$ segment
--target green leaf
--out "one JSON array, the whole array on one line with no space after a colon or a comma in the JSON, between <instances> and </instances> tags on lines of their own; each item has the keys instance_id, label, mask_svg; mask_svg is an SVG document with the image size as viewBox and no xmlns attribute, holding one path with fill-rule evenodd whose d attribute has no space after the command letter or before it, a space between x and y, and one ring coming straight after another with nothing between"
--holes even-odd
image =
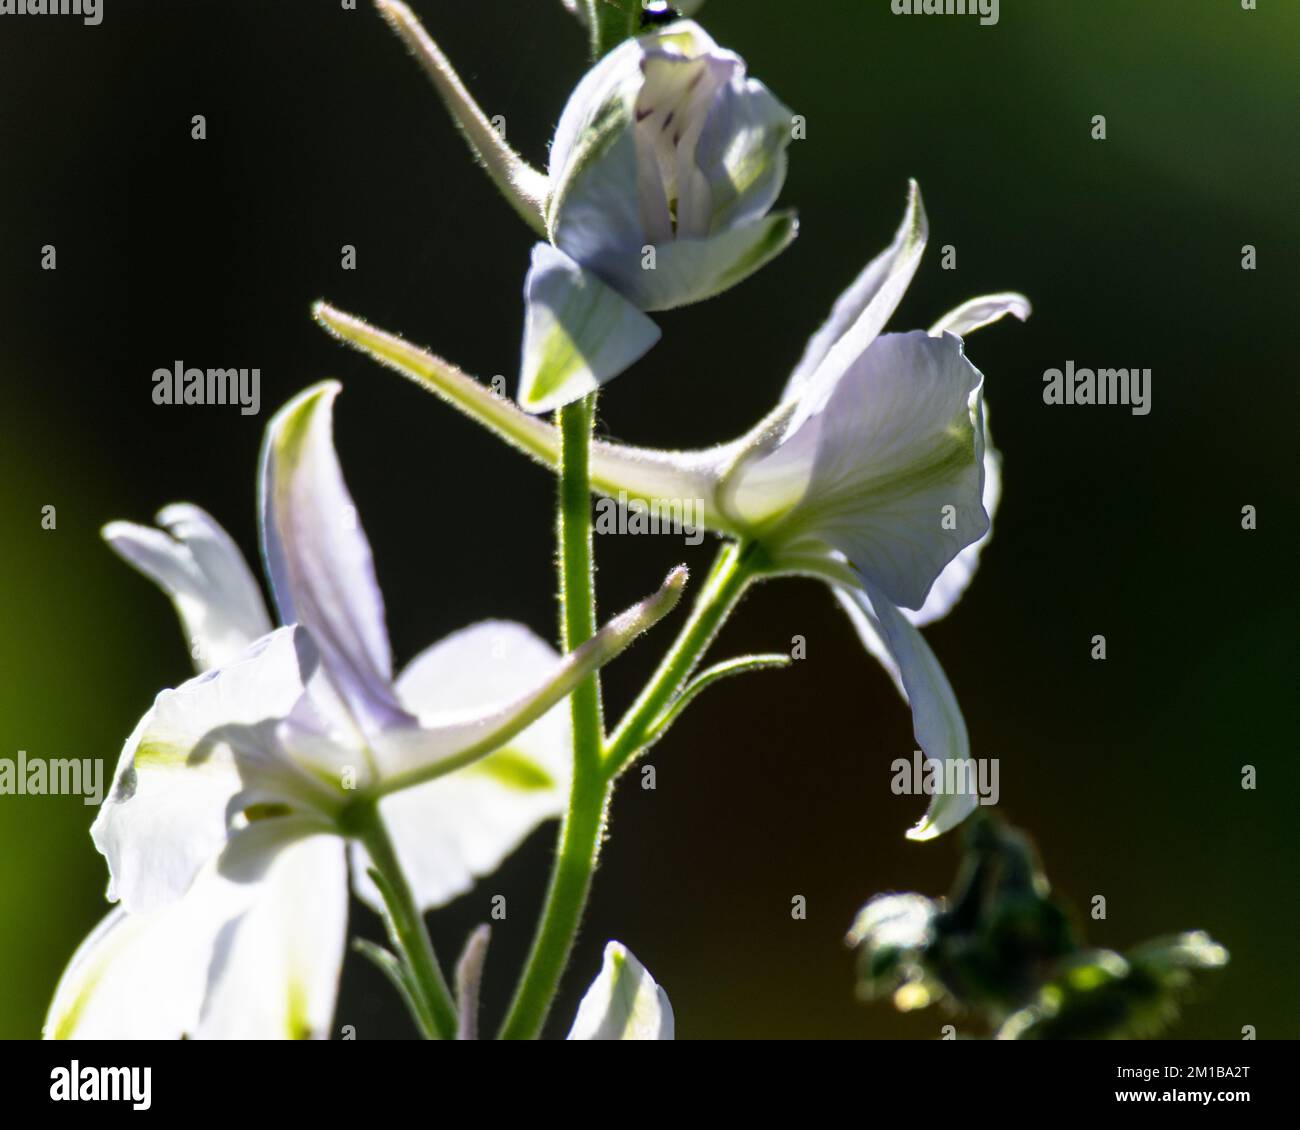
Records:
<instances>
[{"instance_id":1,"label":"green leaf","mask_svg":"<svg viewBox=\"0 0 1300 1130\"><path fill-rule=\"evenodd\" d=\"M789 667L792 659L787 655L779 653L767 653L742 656L717 664L696 675L650 727L646 743L648 745L662 737L693 699L710 686L721 680L757 670Z\"/></svg>"},{"instance_id":2,"label":"green leaf","mask_svg":"<svg viewBox=\"0 0 1300 1130\"><path fill-rule=\"evenodd\" d=\"M386 949L366 939L356 938L352 944L354 950L373 964L393 986L405 1003L413 1019L424 1036L429 1039L435 1037L431 1022L419 1005L418 998L403 966L396 956Z\"/></svg>"}]
</instances>

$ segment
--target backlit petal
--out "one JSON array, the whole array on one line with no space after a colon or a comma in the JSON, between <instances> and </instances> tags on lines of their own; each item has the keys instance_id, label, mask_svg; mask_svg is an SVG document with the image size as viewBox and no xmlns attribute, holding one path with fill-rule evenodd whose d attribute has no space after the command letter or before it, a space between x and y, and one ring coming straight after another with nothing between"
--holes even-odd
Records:
<instances>
[{"instance_id":1,"label":"backlit petal","mask_svg":"<svg viewBox=\"0 0 1300 1130\"><path fill-rule=\"evenodd\" d=\"M196 669L202 671L230 661L272 628L260 590L239 549L223 528L201 508L188 504L172 504L157 514L158 529L125 522L113 522L104 527L103 537L116 553L163 589L172 600L181 621L185 639Z\"/></svg>"},{"instance_id":2,"label":"backlit petal","mask_svg":"<svg viewBox=\"0 0 1300 1130\"><path fill-rule=\"evenodd\" d=\"M879 590L867 583L855 590L837 589L836 594L868 651L882 663L912 711L914 736L926 759L941 763L969 759L969 740L964 718L950 684L936 657L917 629L910 624ZM933 795L926 815L908 834L908 839L928 840L954 827L974 811L979 797L968 793L946 794Z\"/></svg>"},{"instance_id":3,"label":"backlit petal","mask_svg":"<svg viewBox=\"0 0 1300 1130\"><path fill-rule=\"evenodd\" d=\"M421 908L440 906L469 889L477 878L493 873L539 823L563 814L568 797L572 752L569 712L563 703L511 739L505 747L449 775L384 798L380 809L398 856ZM490 620L457 632L418 655L398 679L398 692L407 708L423 717L497 704L518 696L545 679L560 659L553 649L522 625ZM382 904L367 874L369 866L363 847L354 847L355 881L358 892L377 908Z\"/></svg>"},{"instance_id":4,"label":"backlit petal","mask_svg":"<svg viewBox=\"0 0 1300 1130\"><path fill-rule=\"evenodd\" d=\"M675 1038L675 1022L668 996L636 958L619 942L609 942L605 949L601 971L581 1001L572 1027L567 1038L571 1040L671 1040Z\"/></svg>"}]
</instances>

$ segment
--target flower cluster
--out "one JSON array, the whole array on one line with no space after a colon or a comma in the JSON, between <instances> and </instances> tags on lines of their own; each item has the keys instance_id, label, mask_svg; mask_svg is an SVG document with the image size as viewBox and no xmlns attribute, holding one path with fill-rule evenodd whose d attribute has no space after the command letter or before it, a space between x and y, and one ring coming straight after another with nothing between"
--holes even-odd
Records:
<instances>
[{"instance_id":1,"label":"flower cluster","mask_svg":"<svg viewBox=\"0 0 1300 1130\"><path fill-rule=\"evenodd\" d=\"M284 627L274 628L252 574L229 535L198 506L166 506L155 529L115 521L104 529L108 544L173 598L201 674L160 696L124 745L112 790L91 831L110 868L109 899L120 902L74 957L50 1013L48 1033L89 1037L313 1036L328 1032L345 941L349 875L360 898L383 910L366 821L377 818L421 909L442 905L491 873L537 824L561 813L568 792L570 745L567 716L554 708L588 672L608 660L675 604L685 577L675 572L661 592L616 619L564 659L523 625L498 620L475 624L425 649L395 678L370 548L344 483L331 440L332 406L340 386L330 382L308 390L285 407L268 426L260 477L262 542L275 604Z\"/></svg>"},{"instance_id":2,"label":"flower cluster","mask_svg":"<svg viewBox=\"0 0 1300 1130\"><path fill-rule=\"evenodd\" d=\"M526 273L517 405L441 359L322 303L315 314L328 331L411 377L560 474L561 652L518 624L488 620L430 646L396 675L372 555L332 445L336 382L297 395L269 424L259 470L260 532L274 616L234 542L204 510L182 503L161 510L156 528L114 521L103 531L110 547L172 598L199 673L159 696L128 739L92 837L109 864L111 912L67 967L46 1022L49 1036L321 1037L329 1033L346 936L349 889L384 916L393 948L360 947L389 977L425 1036L475 1036L487 931L473 934L448 985L421 919L492 872L539 822L564 820L547 906L501 1034L537 1036L566 964L591 881L610 793L620 775L712 681L788 661L782 656L742 656L696 672L705 650L752 582L795 574L824 580L911 707L917 744L934 762L967 758L971 741L951 686L918 629L950 611L971 580L998 501L1001 463L989 437L983 377L966 356L964 337L1007 314L1024 319L1030 304L1014 293L976 298L920 332L885 332L926 247L927 217L914 183L895 240L852 283L812 338L773 411L737 440L694 452L632 448L591 438L595 391L643 357L662 333L648 315L717 296L774 259L798 233L793 212L776 210L793 133L791 112L696 23L659 5L567 3L588 25L597 57L561 113L545 173L529 165L492 126L446 58L403 3L378 0L378 7L425 68L473 151L512 207L539 235ZM597 629L589 538L591 490L625 499L701 499L700 521L724 542L685 626L628 714L607 734L600 705L599 670L675 606L687 576L674 568L660 591ZM629 951L612 941L569 1038L673 1038L674 1018L665 993ZM938 795L910 836L925 839L954 827L973 811L975 795Z\"/></svg>"}]
</instances>

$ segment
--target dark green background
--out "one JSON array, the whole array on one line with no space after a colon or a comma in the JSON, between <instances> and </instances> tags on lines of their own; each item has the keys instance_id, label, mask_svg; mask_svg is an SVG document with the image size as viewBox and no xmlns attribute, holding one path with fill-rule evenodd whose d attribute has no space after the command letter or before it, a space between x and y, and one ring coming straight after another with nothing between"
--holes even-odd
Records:
<instances>
[{"instance_id":1,"label":"dark green background","mask_svg":"<svg viewBox=\"0 0 1300 1130\"><path fill-rule=\"evenodd\" d=\"M1160 933L1202 926L1232 950L1230 969L1209 979L1176 1033L1185 1037L1300 1036L1292 958L1297 928L1293 810L1296 793L1295 368L1299 3L1265 0L1251 13L1234 0L1005 0L995 28L964 17L892 17L887 0L805 3L711 0L702 21L808 123L782 198L802 215L800 240L758 277L709 304L661 316L665 341L601 399L602 430L621 439L682 447L733 437L763 413L838 292L894 232L909 175L920 180L932 221L932 246L894 328L920 328L969 295L1015 287L1033 298L1035 317L972 338L1006 463L1005 502L975 585L955 614L927 633L963 703L976 756L1001 758L1003 813L1037 837L1055 886L1079 907L1104 894L1110 918L1088 925L1091 941L1120 948ZM515 617L550 635L553 619L551 479L412 386L328 341L307 316L321 295L430 346L482 377L516 372L529 235L470 161L423 77L373 12L317 2L107 3L102 27L51 18L0 18L0 358L5 408L0 463L0 755L103 757L109 763L156 691L186 677L188 661L168 603L99 544L99 525L187 499L209 508L253 554L255 453L269 412L312 380L341 376L338 448L377 556L398 661L478 617ZM653 753L659 789L620 792L590 914L550 1030L563 1032L610 936L632 947L672 995L681 1037L935 1037L947 1016L856 1004L843 935L860 903L877 890L946 890L958 841L905 842L922 801L889 794L889 762L913 749L909 716L822 586L783 580L753 594L720 641L718 655L809 640L806 661L712 691ZM94 812L75 798L0 798L0 1036L34 1036L63 963L103 910L104 867L85 833ZM419 1L414 5L512 141L537 162L585 57L583 37L554 0ZM552 849L550 826L473 893L430 919L444 957L505 893L510 917L496 926L485 988L490 1017L499 1016L528 940ZM263 415L153 405L151 371L179 359L198 366L260 366ZM1078 365L1152 368L1153 412L1043 405L1040 374L1073 359ZM608 613L649 591L678 559L703 567L710 554L661 537L599 540L601 606ZM338 1018L368 1038L410 1031L378 975L349 957ZM610 705L624 705L671 636L664 626L608 674ZM41 244L58 245L58 272L37 269ZM338 269L343 243L358 247L360 270ZM58 506L58 531L40 530L40 506ZM189 139L194 113L208 116L208 141ZM1107 635L1109 659L1089 660L1093 634ZM1259 530L1240 529L1242 505L1258 506ZM1258 791L1238 785L1244 763L1258 766ZM941 245L957 247L958 270L939 269ZM1096 113L1107 115L1109 139L1089 139ZM791 921L794 894L807 896L808 920ZM1258 270L1240 269L1246 243L1258 247Z\"/></svg>"}]
</instances>

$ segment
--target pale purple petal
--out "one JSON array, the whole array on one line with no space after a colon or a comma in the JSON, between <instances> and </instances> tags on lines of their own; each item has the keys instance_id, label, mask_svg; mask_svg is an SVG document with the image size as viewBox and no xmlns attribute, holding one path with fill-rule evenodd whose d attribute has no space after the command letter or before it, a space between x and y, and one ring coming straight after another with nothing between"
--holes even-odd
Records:
<instances>
[{"instance_id":1,"label":"pale purple petal","mask_svg":"<svg viewBox=\"0 0 1300 1130\"><path fill-rule=\"evenodd\" d=\"M382 600L369 545L341 472L332 439L332 408L341 386L331 381L315 385L289 402L270 423L263 449L261 472L262 538L267 567L282 623L303 625L311 634L331 683L363 735L407 720L391 689L392 665Z\"/></svg>"}]
</instances>

